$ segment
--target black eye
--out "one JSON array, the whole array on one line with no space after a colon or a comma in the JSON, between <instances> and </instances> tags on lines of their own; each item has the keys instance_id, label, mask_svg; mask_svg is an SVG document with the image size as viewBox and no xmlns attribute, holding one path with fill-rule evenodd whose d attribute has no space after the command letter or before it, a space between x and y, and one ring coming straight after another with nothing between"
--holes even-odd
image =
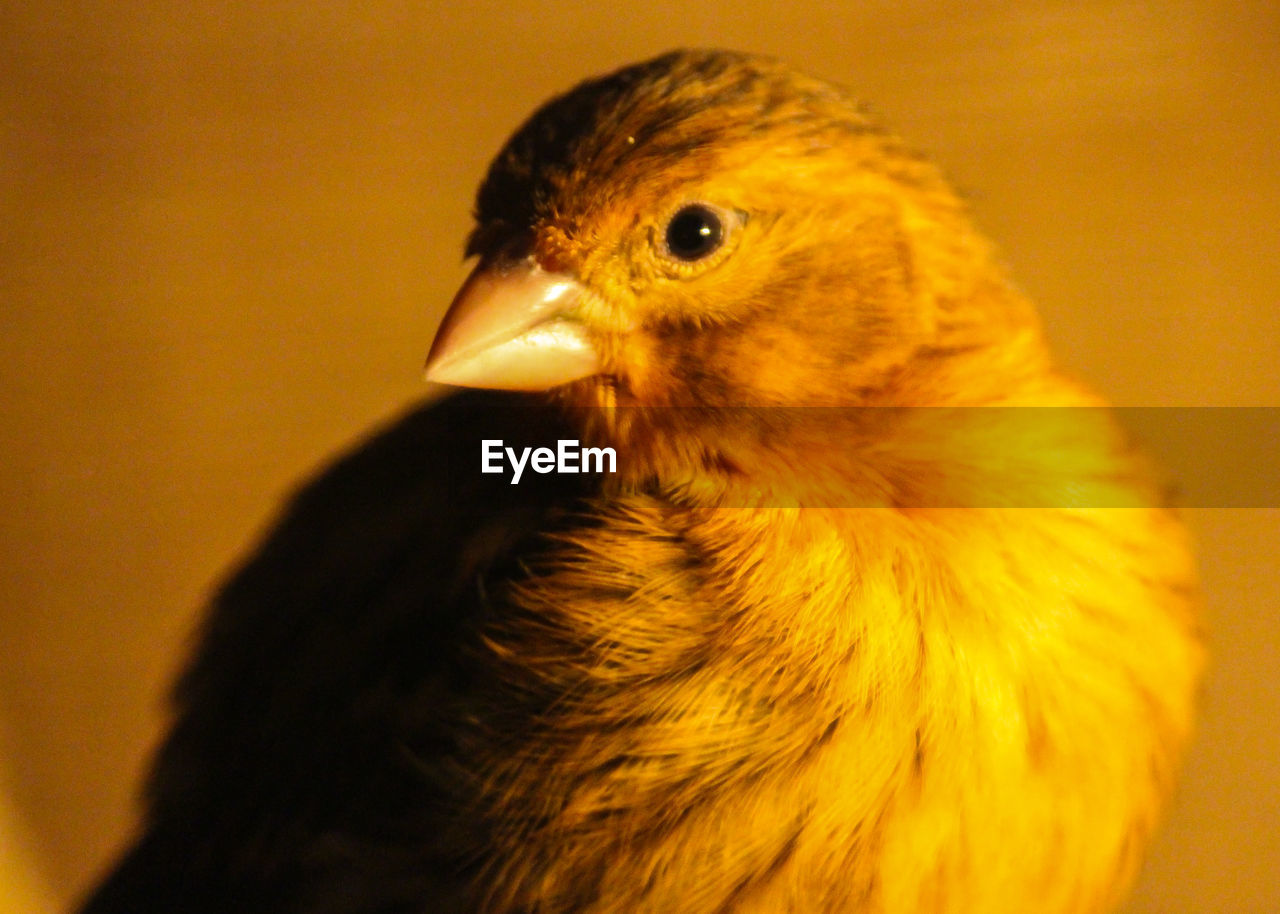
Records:
<instances>
[{"instance_id":1,"label":"black eye","mask_svg":"<svg viewBox=\"0 0 1280 914\"><path fill-rule=\"evenodd\" d=\"M674 214L667 226L665 238L667 250L674 257L680 260L690 262L704 258L718 249L724 241L725 231L720 215L708 205L695 203L683 207Z\"/></svg>"}]
</instances>

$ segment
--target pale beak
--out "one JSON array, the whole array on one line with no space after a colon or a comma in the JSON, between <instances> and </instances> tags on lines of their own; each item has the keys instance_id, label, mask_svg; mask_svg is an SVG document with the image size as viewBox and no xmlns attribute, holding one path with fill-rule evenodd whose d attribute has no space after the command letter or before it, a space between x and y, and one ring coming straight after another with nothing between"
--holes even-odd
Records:
<instances>
[{"instance_id":1,"label":"pale beak","mask_svg":"<svg viewBox=\"0 0 1280 914\"><path fill-rule=\"evenodd\" d=\"M440 325L425 366L426 380L456 386L534 391L547 389L601 372L599 356L583 324L572 317L585 289L570 276L544 271L532 257L516 261L481 262L461 287Z\"/></svg>"}]
</instances>

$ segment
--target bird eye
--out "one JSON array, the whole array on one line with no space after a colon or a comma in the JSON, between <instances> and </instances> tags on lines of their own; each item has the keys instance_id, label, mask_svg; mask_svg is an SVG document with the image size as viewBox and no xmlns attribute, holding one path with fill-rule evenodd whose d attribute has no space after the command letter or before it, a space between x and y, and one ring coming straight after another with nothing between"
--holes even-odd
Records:
<instances>
[{"instance_id":1,"label":"bird eye","mask_svg":"<svg viewBox=\"0 0 1280 914\"><path fill-rule=\"evenodd\" d=\"M669 254L680 261L691 262L703 259L720 248L725 238L725 228L720 214L706 204L696 203L684 206L673 215L667 225L665 236L665 245Z\"/></svg>"}]
</instances>

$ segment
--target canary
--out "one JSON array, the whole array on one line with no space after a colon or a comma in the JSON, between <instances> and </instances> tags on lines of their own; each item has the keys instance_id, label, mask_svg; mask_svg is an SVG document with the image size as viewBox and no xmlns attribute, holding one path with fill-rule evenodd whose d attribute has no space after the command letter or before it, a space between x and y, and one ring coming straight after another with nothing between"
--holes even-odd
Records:
<instances>
[{"instance_id":1,"label":"canary","mask_svg":"<svg viewBox=\"0 0 1280 914\"><path fill-rule=\"evenodd\" d=\"M468 251L478 263L443 321L428 359L428 378L464 390L414 411L357 448L299 493L275 529L219 592L176 696L176 720L155 762L141 835L86 905L85 912L223 911L315 914L625 912L1057 914L1110 911L1133 879L1190 732L1202 654L1192 550L1156 476L1097 397L1056 370L1033 312L936 168L868 116L841 90L764 58L720 51L677 51L584 83L539 109L498 154L480 188Z\"/></svg>"}]
</instances>

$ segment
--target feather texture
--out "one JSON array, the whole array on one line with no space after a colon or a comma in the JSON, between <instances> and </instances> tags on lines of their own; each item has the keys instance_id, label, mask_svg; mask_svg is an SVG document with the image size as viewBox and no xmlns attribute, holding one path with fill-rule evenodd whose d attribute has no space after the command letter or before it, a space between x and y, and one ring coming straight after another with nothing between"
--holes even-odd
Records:
<instances>
[{"instance_id":1,"label":"feather texture","mask_svg":"<svg viewBox=\"0 0 1280 914\"><path fill-rule=\"evenodd\" d=\"M1055 371L1034 316L935 169L864 115L840 90L763 59L723 52L676 52L582 85L538 111L498 156L480 191L470 249L484 264L526 262L573 277L583 292L568 315L598 352L602 371L543 394L461 393L405 416L308 485L215 601L195 657L177 690L178 718L156 762L143 838L85 908L85 914L173 910L366 914L398 912L856 912L860 914L1077 914L1110 910L1133 877L1188 738L1201 660L1191 548L1152 474L1096 397ZM530 475L518 487L478 473L481 438L523 447L572 437L619 451L614 477ZM660 242L666 219L693 200L728 215L724 244L705 259L678 263Z\"/></svg>"}]
</instances>

